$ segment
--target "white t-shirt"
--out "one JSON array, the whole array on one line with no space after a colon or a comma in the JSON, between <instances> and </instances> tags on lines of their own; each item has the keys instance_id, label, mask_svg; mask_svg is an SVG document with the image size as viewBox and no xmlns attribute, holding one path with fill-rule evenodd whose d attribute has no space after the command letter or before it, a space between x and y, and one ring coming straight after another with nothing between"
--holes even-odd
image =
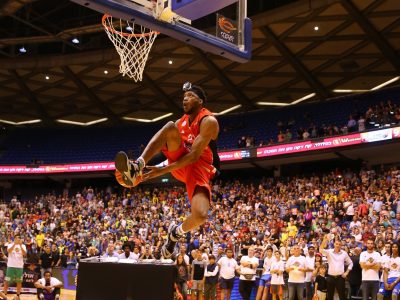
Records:
<instances>
[{"instance_id":1,"label":"white t-shirt","mask_svg":"<svg viewBox=\"0 0 400 300\"><path fill-rule=\"evenodd\" d=\"M256 268L253 268L240 266L240 273L243 274L252 274L253 276L251 280L254 281L255 281L256 277ZM253 265L257 265L257 267L259 263L259 259L256 257L243 256L240 261L240 264L244 263L242 262L247 262ZM241 275L240 274L240 279L243 280L248 280L250 279L246 279L245 276Z\"/></svg>"},{"instance_id":2,"label":"white t-shirt","mask_svg":"<svg viewBox=\"0 0 400 300\"><path fill-rule=\"evenodd\" d=\"M348 201L346 201L343 205L346 210L346 215L351 216L353 216L355 212L354 207L352 202Z\"/></svg>"},{"instance_id":3,"label":"white t-shirt","mask_svg":"<svg viewBox=\"0 0 400 300\"><path fill-rule=\"evenodd\" d=\"M119 254L118 258L121 259L127 259L138 260L137 256L134 252L130 252L130 253L129 257L126 257L125 253L123 253Z\"/></svg>"},{"instance_id":4,"label":"white t-shirt","mask_svg":"<svg viewBox=\"0 0 400 300\"><path fill-rule=\"evenodd\" d=\"M310 256L306 256L306 267L312 269L316 268L315 267L315 256L311 257ZM314 272L306 272L305 278L305 282L311 282L312 274Z\"/></svg>"},{"instance_id":5,"label":"white t-shirt","mask_svg":"<svg viewBox=\"0 0 400 300\"><path fill-rule=\"evenodd\" d=\"M185 254L184 257L183 257L186 264L187 265L191 264L190 263L190 259L189 256Z\"/></svg>"},{"instance_id":6,"label":"white t-shirt","mask_svg":"<svg viewBox=\"0 0 400 300\"><path fill-rule=\"evenodd\" d=\"M381 256L381 267L384 268L385 268L387 263L389 262L390 258L390 256L385 254ZM383 271L380 278L380 281L383 282Z\"/></svg>"},{"instance_id":7,"label":"white t-shirt","mask_svg":"<svg viewBox=\"0 0 400 300\"><path fill-rule=\"evenodd\" d=\"M383 202L379 200L376 200L374 201L372 206L374 211L380 212L381 211L381 207L383 204Z\"/></svg>"},{"instance_id":8,"label":"white t-shirt","mask_svg":"<svg viewBox=\"0 0 400 300\"><path fill-rule=\"evenodd\" d=\"M396 278L400 277L400 257L393 258L391 257L387 262L385 268L387 268L389 270L388 274L388 278Z\"/></svg>"},{"instance_id":9,"label":"white t-shirt","mask_svg":"<svg viewBox=\"0 0 400 300\"><path fill-rule=\"evenodd\" d=\"M280 275L279 275L275 273L271 275L271 285L283 285L284 283L283 273ZM278 261L274 260L276 261L272 262L270 270L278 270L283 272L285 267L285 264L283 260Z\"/></svg>"},{"instance_id":10,"label":"white t-shirt","mask_svg":"<svg viewBox=\"0 0 400 300\"><path fill-rule=\"evenodd\" d=\"M233 258L223 257L219 259L218 264L219 266L220 264L220 277L226 279L230 279L235 277L235 270L238 265L235 259Z\"/></svg>"},{"instance_id":11,"label":"white t-shirt","mask_svg":"<svg viewBox=\"0 0 400 300\"><path fill-rule=\"evenodd\" d=\"M301 256L290 256L287 262L286 263L286 268L295 268L289 272L289 277L288 282L295 283L304 283L305 281L305 272L300 271L297 269L302 268L306 268L306 261L305 257L300 255Z\"/></svg>"},{"instance_id":12,"label":"white t-shirt","mask_svg":"<svg viewBox=\"0 0 400 300\"><path fill-rule=\"evenodd\" d=\"M50 279L50 286L54 286L62 284L63 283L56 278L52 277ZM39 284L43 285L44 287L46 284L45 278L42 278L38 280ZM50 290L52 291L51 292L55 291L54 290L54 288Z\"/></svg>"},{"instance_id":13,"label":"white t-shirt","mask_svg":"<svg viewBox=\"0 0 400 300\"><path fill-rule=\"evenodd\" d=\"M141 253L137 253L137 255L135 252L131 252L131 255L128 257L131 258L131 257L135 260L139 260L140 254ZM124 253L123 254L124 256Z\"/></svg>"},{"instance_id":14,"label":"white t-shirt","mask_svg":"<svg viewBox=\"0 0 400 300\"><path fill-rule=\"evenodd\" d=\"M263 266L264 272L263 270L263 275L268 274L270 274L271 265L275 260L276 262L276 258L273 255L271 258L265 257Z\"/></svg>"},{"instance_id":15,"label":"white t-shirt","mask_svg":"<svg viewBox=\"0 0 400 300\"><path fill-rule=\"evenodd\" d=\"M360 263L380 263L381 261L381 256L378 252L374 251L371 254L367 251L363 251L360 255ZM379 279L379 270L369 269L368 270L362 269L362 281L378 281Z\"/></svg>"},{"instance_id":16,"label":"white t-shirt","mask_svg":"<svg viewBox=\"0 0 400 300\"><path fill-rule=\"evenodd\" d=\"M7 267L19 268L23 268L24 263L22 250L21 251L21 246L24 251L26 252L26 247L25 245L16 245L11 253L8 254L8 258ZM14 244L13 242L11 245L10 243L7 247L8 250L11 249Z\"/></svg>"}]
</instances>

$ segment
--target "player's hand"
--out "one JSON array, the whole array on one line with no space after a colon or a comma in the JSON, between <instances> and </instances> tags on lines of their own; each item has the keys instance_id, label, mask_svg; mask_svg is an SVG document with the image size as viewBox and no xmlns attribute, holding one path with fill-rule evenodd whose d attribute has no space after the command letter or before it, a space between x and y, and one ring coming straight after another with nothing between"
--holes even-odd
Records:
<instances>
[{"instance_id":1,"label":"player's hand","mask_svg":"<svg viewBox=\"0 0 400 300\"><path fill-rule=\"evenodd\" d=\"M145 169L149 171L143 174L143 181L146 181L151 179L154 178L161 176L167 173L164 167L150 166L146 166Z\"/></svg>"}]
</instances>

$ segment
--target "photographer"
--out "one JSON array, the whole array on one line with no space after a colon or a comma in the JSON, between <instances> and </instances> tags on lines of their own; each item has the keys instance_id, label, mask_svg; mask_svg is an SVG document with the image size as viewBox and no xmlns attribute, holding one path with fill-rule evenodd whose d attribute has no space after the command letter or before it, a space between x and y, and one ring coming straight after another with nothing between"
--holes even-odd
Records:
<instances>
[{"instance_id":1,"label":"photographer","mask_svg":"<svg viewBox=\"0 0 400 300\"><path fill-rule=\"evenodd\" d=\"M11 243L7 246L8 256L7 268L5 280L4 285L4 294L7 295L9 283L11 282L15 282L17 286L17 294L14 300L20 300L20 295L22 286L23 272L24 258L27 254L26 250L26 246L22 244L22 241L19 235L16 235L13 243Z\"/></svg>"},{"instance_id":2,"label":"photographer","mask_svg":"<svg viewBox=\"0 0 400 300\"><path fill-rule=\"evenodd\" d=\"M56 278L51 276L51 272L47 271L44 272L44 277L40 279L35 283L35 287L37 288L37 293L38 299L43 300L59 300L60 298L60 289L63 285L63 283Z\"/></svg>"}]
</instances>

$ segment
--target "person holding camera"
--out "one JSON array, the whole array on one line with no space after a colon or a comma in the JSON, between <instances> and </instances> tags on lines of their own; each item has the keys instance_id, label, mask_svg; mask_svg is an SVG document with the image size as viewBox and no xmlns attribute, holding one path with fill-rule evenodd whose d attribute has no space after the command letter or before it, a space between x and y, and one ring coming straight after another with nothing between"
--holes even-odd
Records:
<instances>
[{"instance_id":1,"label":"person holding camera","mask_svg":"<svg viewBox=\"0 0 400 300\"><path fill-rule=\"evenodd\" d=\"M5 280L4 285L4 294L7 295L9 283L11 282L15 282L17 286L17 294L14 300L20 300L20 295L22 286L23 272L24 258L27 253L26 246L23 244L20 236L16 235L14 238L14 242L9 244L7 247L8 255L7 268Z\"/></svg>"},{"instance_id":2,"label":"person holding camera","mask_svg":"<svg viewBox=\"0 0 400 300\"><path fill-rule=\"evenodd\" d=\"M59 300L60 298L60 290L63 285L63 283L56 278L52 276L51 272L49 271L45 271L44 273L44 277L40 279L34 284L37 289L37 293L38 299L43 300Z\"/></svg>"}]
</instances>

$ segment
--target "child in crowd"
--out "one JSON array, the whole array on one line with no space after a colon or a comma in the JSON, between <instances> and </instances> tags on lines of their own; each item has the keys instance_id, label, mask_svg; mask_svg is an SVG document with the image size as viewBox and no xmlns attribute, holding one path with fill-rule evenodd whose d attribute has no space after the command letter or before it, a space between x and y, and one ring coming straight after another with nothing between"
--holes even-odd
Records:
<instances>
[{"instance_id":1,"label":"child in crowd","mask_svg":"<svg viewBox=\"0 0 400 300\"><path fill-rule=\"evenodd\" d=\"M315 281L315 292L314 297L318 296L318 299L320 300L324 300L326 299L327 291L326 269L326 267L324 264L321 264L320 268L319 266L319 273L316 278Z\"/></svg>"},{"instance_id":2,"label":"child in crowd","mask_svg":"<svg viewBox=\"0 0 400 300\"><path fill-rule=\"evenodd\" d=\"M270 270L271 276L271 289L272 299L274 300L283 299L283 292L284 280L283 276L284 268L285 267L284 262L281 258L281 254L278 250L274 254L276 260L272 262Z\"/></svg>"}]
</instances>

